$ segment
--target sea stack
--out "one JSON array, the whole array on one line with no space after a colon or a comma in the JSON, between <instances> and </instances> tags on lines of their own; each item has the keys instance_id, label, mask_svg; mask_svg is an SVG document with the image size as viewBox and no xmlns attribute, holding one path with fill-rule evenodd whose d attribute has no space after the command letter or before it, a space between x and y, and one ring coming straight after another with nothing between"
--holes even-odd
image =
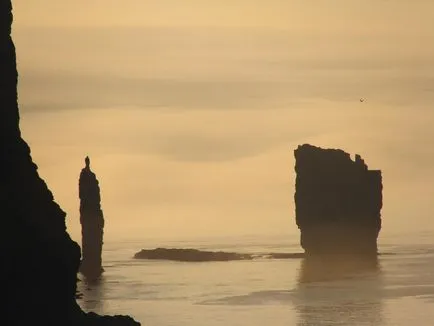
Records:
<instances>
[{"instance_id":1,"label":"sea stack","mask_svg":"<svg viewBox=\"0 0 434 326\"><path fill-rule=\"evenodd\" d=\"M99 183L95 175L90 168L90 159L87 155L85 159L85 166L81 171L79 181L80 215L80 221L82 229L82 260L80 268L80 272L89 279L94 279L99 277L103 273L101 253L102 255L103 236L104 220L103 213L101 209L101 203Z\"/></svg>"},{"instance_id":2,"label":"sea stack","mask_svg":"<svg viewBox=\"0 0 434 326\"><path fill-rule=\"evenodd\" d=\"M325 149L307 144L298 147L294 152L295 157L296 185L295 199L296 215L296 223L301 232L301 245L308 256L343 254L355 256L377 256L377 238L381 228L382 188L382 176L380 170L369 170L361 156L356 154L353 161L349 154L339 149Z\"/></svg>"},{"instance_id":3,"label":"sea stack","mask_svg":"<svg viewBox=\"0 0 434 326\"><path fill-rule=\"evenodd\" d=\"M84 313L75 300L77 276L80 260L80 248L76 242L72 241L66 230L65 213L54 200L53 196L46 184L39 176L36 164L32 161L29 145L22 139L19 127L19 114L17 96L17 73L15 48L11 38L12 10L11 0L0 0L0 154L2 166L0 170L0 198L1 214L0 259L2 263L0 270L0 278L2 282L2 294L5 298L0 310L0 325L48 325L83 326L104 325L135 326L140 325L131 318L124 316L100 316L93 313ZM39 46L36 39L34 45Z\"/></svg>"}]
</instances>

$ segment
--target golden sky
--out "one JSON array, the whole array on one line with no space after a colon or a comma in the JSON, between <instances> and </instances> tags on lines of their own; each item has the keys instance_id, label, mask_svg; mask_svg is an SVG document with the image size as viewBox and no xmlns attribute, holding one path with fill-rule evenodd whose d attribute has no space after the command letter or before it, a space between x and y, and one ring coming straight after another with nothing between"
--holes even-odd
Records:
<instances>
[{"instance_id":1,"label":"golden sky","mask_svg":"<svg viewBox=\"0 0 434 326\"><path fill-rule=\"evenodd\" d=\"M434 213L431 203L434 186L433 108L434 96L434 3L430 1L356 1L330 0L304 1L154 0L29 1L15 0L14 5L14 33L20 74L19 93L22 132L32 149L32 155L56 199L68 214L68 227L74 239L79 240L78 207L78 177L85 156L90 155L93 169L100 180L107 237L177 237L203 235L270 234L298 234L294 219L293 196L294 192L293 149L305 142L361 154L371 168L383 170L384 186L383 232L390 233L434 228L431 218Z\"/></svg>"}]
</instances>

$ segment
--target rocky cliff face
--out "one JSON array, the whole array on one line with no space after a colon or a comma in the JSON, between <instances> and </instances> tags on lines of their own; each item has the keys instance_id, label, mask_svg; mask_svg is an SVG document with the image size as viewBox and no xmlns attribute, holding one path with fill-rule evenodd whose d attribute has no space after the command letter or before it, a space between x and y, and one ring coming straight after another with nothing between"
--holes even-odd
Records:
<instances>
[{"instance_id":1,"label":"rocky cliff face","mask_svg":"<svg viewBox=\"0 0 434 326\"><path fill-rule=\"evenodd\" d=\"M79 184L80 212L80 221L82 228L82 260L80 268L81 273L89 279L95 279L99 277L103 271L101 258L103 241L104 218L100 202L101 201L99 183L95 175L90 168L90 158L86 157L85 162L85 166L80 173Z\"/></svg>"},{"instance_id":2,"label":"rocky cliff face","mask_svg":"<svg viewBox=\"0 0 434 326\"><path fill-rule=\"evenodd\" d=\"M358 154L353 162L348 153L337 149L324 149L306 144L298 147L294 152L296 161L296 191L295 195L296 213L296 222L301 232L301 245L308 255L329 254L342 254L377 255L377 239L381 226L382 190L382 180L381 171L370 170Z\"/></svg>"},{"instance_id":3,"label":"rocky cliff face","mask_svg":"<svg viewBox=\"0 0 434 326\"><path fill-rule=\"evenodd\" d=\"M19 117L17 97L17 76L15 49L11 38L12 10L11 1L0 0L0 118L1 124L0 139L0 148L2 168L0 172L0 196L1 212L0 257L2 264L0 271L2 283L2 294L5 300L1 307L0 325L139 325L128 317L103 317L82 312L75 300L77 273L80 261L80 248L67 234L65 224L65 214L55 202L52 194L38 174L37 167L32 161L29 147L21 137L19 127Z\"/></svg>"}]
</instances>

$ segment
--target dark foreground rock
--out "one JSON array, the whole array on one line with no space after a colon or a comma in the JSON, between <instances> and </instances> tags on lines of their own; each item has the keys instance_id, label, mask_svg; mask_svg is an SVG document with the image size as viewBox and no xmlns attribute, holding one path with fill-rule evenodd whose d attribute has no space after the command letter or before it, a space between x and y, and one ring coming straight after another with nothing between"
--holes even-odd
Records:
<instances>
[{"instance_id":1,"label":"dark foreground rock","mask_svg":"<svg viewBox=\"0 0 434 326\"><path fill-rule=\"evenodd\" d=\"M119 315L111 316L104 315L102 316L92 312L87 313L83 315L78 321L77 325L90 326L116 326L123 325L128 326L141 325L138 323L128 316Z\"/></svg>"},{"instance_id":2,"label":"dark foreground rock","mask_svg":"<svg viewBox=\"0 0 434 326\"><path fill-rule=\"evenodd\" d=\"M296 217L296 222L301 232L301 245L308 255L343 254L366 255L377 255L377 239L381 226L382 190L382 181L381 170L370 170L358 154L353 161L348 153L338 149L325 149L305 144L295 150L296 191L295 195Z\"/></svg>"},{"instance_id":3,"label":"dark foreground rock","mask_svg":"<svg viewBox=\"0 0 434 326\"><path fill-rule=\"evenodd\" d=\"M149 250L144 249L134 255L134 258L138 259L161 260L167 260L189 262L198 262L221 261L246 260L254 259L252 255L219 251L218 252L197 250L198 249L188 249L166 248L157 248Z\"/></svg>"},{"instance_id":4,"label":"dark foreground rock","mask_svg":"<svg viewBox=\"0 0 434 326\"><path fill-rule=\"evenodd\" d=\"M0 253L3 302L0 306L0 325L75 325L140 325L130 318L124 316L110 317L84 313L75 301L77 274L80 262L80 247L70 237L66 231L65 214L56 202L44 181L40 177L30 155L30 148L22 138L19 128L19 117L17 97L17 78L15 49L11 37L12 11L11 0L0 0L0 151L2 168L0 170L0 204L1 210Z\"/></svg>"},{"instance_id":5,"label":"dark foreground rock","mask_svg":"<svg viewBox=\"0 0 434 326\"><path fill-rule=\"evenodd\" d=\"M89 279L97 279L103 273L102 260L103 233L104 223L104 219L100 204L101 200L99 183L95 175L90 168L90 160L87 156L85 159L85 166L81 171L79 181L80 215L80 221L82 229L82 260L80 268L80 272Z\"/></svg>"}]
</instances>

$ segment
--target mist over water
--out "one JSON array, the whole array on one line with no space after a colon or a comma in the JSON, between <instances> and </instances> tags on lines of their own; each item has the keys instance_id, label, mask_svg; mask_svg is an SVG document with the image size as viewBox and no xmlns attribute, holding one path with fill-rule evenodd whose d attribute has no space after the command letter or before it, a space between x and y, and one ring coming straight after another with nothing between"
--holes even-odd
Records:
<instances>
[{"instance_id":1,"label":"mist over water","mask_svg":"<svg viewBox=\"0 0 434 326\"><path fill-rule=\"evenodd\" d=\"M137 248L162 246L163 241L149 240L107 243L104 256L106 273L98 286L87 285L84 281L79 283L79 289L84 294L79 303L85 309L103 313L120 312L129 313L141 321L154 325L201 325L205 322L210 325L262 325L267 322L276 325L406 325L413 323L427 326L434 317L431 307L434 296L434 281L431 271L434 266L434 253L429 242L433 234L419 233L407 236L409 244L401 241L399 237L385 237L380 242L380 256L377 265L361 265L358 260L309 265L308 261L301 259L289 259L275 260L263 259L243 261L192 263L137 260L131 259ZM167 246L180 248L193 247L205 250L220 250L242 252L299 252L297 238L291 237L257 237L221 237L206 241L193 239L166 243Z\"/></svg>"}]
</instances>

